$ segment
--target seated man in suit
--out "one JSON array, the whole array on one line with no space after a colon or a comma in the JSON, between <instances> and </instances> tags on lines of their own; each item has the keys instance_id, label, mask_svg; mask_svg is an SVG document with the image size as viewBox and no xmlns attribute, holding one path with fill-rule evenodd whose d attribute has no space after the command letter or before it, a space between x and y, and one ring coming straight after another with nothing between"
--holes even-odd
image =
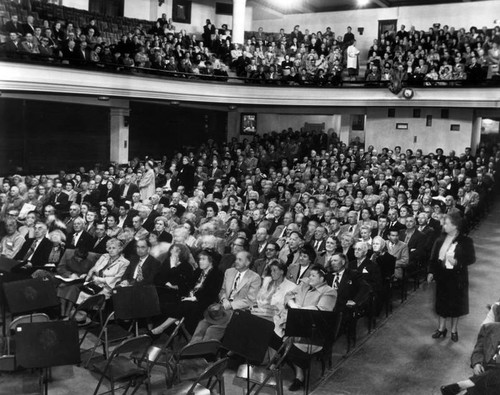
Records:
<instances>
[{"instance_id":1,"label":"seated man in suit","mask_svg":"<svg viewBox=\"0 0 500 395\"><path fill-rule=\"evenodd\" d=\"M109 240L109 236L108 235L107 237L105 224L101 223L97 223L95 229L95 240L93 246L91 250L92 252L100 254L104 254L107 252L106 245L107 241Z\"/></svg>"},{"instance_id":2,"label":"seated man in suit","mask_svg":"<svg viewBox=\"0 0 500 395\"><path fill-rule=\"evenodd\" d=\"M269 270L269 265L274 261L279 261L278 257L279 247L276 243L272 242L268 242L265 248L265 258L261 258L254 261L251 268L253 270L262 277L269 276L270 274Z\"/></svg>"},{"instance_id":3,"label":"seated man in suit","mask_svg":"<svg viewBox=\"0 0 500 395\"><path fill-rule=\"evenodd\" d=\"M48 229L46 224L41 222L36 222L34 230L34 238L28 238L14 258L19 261L25 263L16 271L21 275L16 277L21 278L25 278L30 276L34 271L43 266L48 262L50 253L52 249L52 244L46 236Z\"/></svg>"},{"instance_id":4,"label":"seated man in suit","mask_svg":"<svg viewBox=\"0 0 500 395\"><path fill-rule=\"evenodd\" d=\"M387 244L387 248L389 253L396 258L395 278L399 279L403 279L403 268L407 267L409 263L409 253L407 244L399 240L399 232L398 228L390 228L388 236L389 241Z\"/></svg>"},{"instance_id":5,"label":"seated man in suit","mask_svg":"<svg viewBox=\"0 0 500 395\"><path fill-rule=\"evenodd\" d=\"M54 194L48 202L55 208L56 214L58 218L62 218L68 213L69 205L69 196L63 191L63 187L61 182L56 182L54 189Z\"/></svg>"},{"instance_id":6,"label":"seated man in suit","mask_svg":"<svg viewBox=\"0 0 500 395\"><path fill-rule=\"evenodd\" d=\"M298 262L299 257L300 249L304 242L303 236L297 231L292 231L288 237L287 243L281 250L279 254L279 259L287 265L287 267Z\"/></svg>"},{"instance_id":7,"label":"seated man in suit","mask_svg":"<svg viewBox=\"0 0 500 395\"><path fill-rule=\"evenodd\" d=\"M249 269L251 262L251 256L249 252L245 251L241 251L237 253L234 267L227 269L224 275L224 281L219 295L221 304L224 310L224 315L231 317L233 310L248 310L254 305L261 283L261 279L258 274ZM215 324L211 321L204 318L198 325L192 338L191 343L212 339L220 340L223 336L229 320L225 320L219 324Z\"/></svg>"},{"instance_id":8,"label":"seated man in suit","mask_svg":"<svg viewBox=\"0 0 500 395\"><path fill-rule=\"evenodd\" d=\"M471 378L452 384L441 387L441 393L444 395L453 395L458 394L467 389L466 394L471 395L496 394L500 393L500 351L499 347L500 339L500 322L493 322L481 326L475 346L471 356L471 366L473 370L473 375Z\"/></svg>"},{"instance_id":9,"label":"seated man in suit","mask_svg":"<svg viewBox=\"0 0 500 395\"><path fill-rule=\"evenodd\" d=\"M426 239L424 235L416 229L416 221L414 217L410 216L406 218L406 230L400 231L399 236L400 240L404 242L408 245L409 259L409 264L410 270L417 269L420 265L424 263L423 260L425 256L426 250L425 252Z\"/></svg>"},{"instance_id":10,"label":"seated man in suit","mask_svg":"<svg viewBox=\"0 0 500 395\"><path fill-rule=\"evenodd\" d=\"M370 291L370 287L357 271L347 267L347 263L346 256L341 253L335 253L332 258L331 261L333 272L327 280L327 283L337 290L337 300L335 308L336 311L344 311L347 309L351 309L364 306L368 300Z\"/></svg>"},{"instance_id":11,"label":"seated man in suit","mask_svg":"<svg viewBox=\"0 0 500 395\"><path fill-rule=\"evenodd\" d=\"M265 249L267 245L268 241L268 231L266 227L260 226L256 231L254 241L250 244L249 249L250 254L251 253L252 257L252 261L266 257L265 256Z\"/></svg>"},{"instance_id":12,"label":"seated man in suit","mask_svg":"<svg viewBox=\"0 0 500 395\"><path fill-rule=\"evenodd\" d=\"M153 284L153 280L160 268L160 262L149 254L151 246L151 244L148 239L142 239L137 241L135 245L136 249L136 254L131 258L130 263L121 279L119 286L148 285Z\"/></svg>"},{"instance_id":13,"label":"seated man in suit","mask_svg":"<svg viewBox=\"0 0 500 395\"><path fill-rule=\"evenodd\" d=\"M160 214L156 211L152 210L151 206L146 204L142 204L138 209L138 215L141 217L142 221L142 227L149 233L153 231L155 226L155 220Z\"/></svg>"},{"instance_id":14,"label":"seated man in suit","mask_svg":"<svg viewBox=\"0 0 500 395\"><path fill-rule=\"evenodd\" d=\"M75 248L80 247L88 251L93 247L94 243L94 239L89 233L84 230L85 222L82 217L78 217L73 220L72 228L73 226L73 233L71 233L68 239L66 244L67 248Z\"/></svg>"},{"instance_id":15,"label":"seated man in suit","mask_svg":"<svg viewBox=\"0 0 500 395\"><path fill-rule=\"evenodd\" d=\"M242 251L248 251L248 243L246 239L242 237L237 237L231 245L231 252L227 254L222 255L220 262L218 266L218 270L225 274L226 270L234 266L237 254Z\"/></svg>"},{"instance_id":16,"label":"seated man in suit","mask_svg":"<svg viewBox=\"0 0 500 395\"><path fill-rule=\"evenodd\" d=\"M132 197L134 193L139 192L139 190L138 186L134 183L132 183L132 178L131 174L126 174L124 178L123 183L121 183L119 189L120 199L124 202L132 202Z\"/></svg>"},{"instance_id":17,"label":"seated man in suit","mask_svg":"<svg viewBox=\"0 0 500 395\"><path fill-rule=\"evenodd\" d=\"M377 301L381 299L383 289L382 278L379 266L375 263L371 261L367 251L369 251L367 243L363 242L357 242L354 246L354 252L356 259L349 263L349 268L357 271L370 286L375 295Z\"/></svg>"},{"instance_id":18,"label":"seated man in suit","mask_svg":"<svg viewBox=\"0 0 500 395\"><path fill-rule=\"evenodd\" d=\"M314 232L313 238L311 239L310 243L313 247L317 254L320 254L325 251L326 245L326 241L327 231L325 227L320 225L321 226L318 226Z\"/></svg>"}]
</instances>

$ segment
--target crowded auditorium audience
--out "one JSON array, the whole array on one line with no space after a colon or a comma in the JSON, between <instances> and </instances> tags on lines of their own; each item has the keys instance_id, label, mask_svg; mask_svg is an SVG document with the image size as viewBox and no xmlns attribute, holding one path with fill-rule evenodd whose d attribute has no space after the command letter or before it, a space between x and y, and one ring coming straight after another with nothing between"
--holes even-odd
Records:
<instances>
[{"instance_id":1,"label":"crowded auditorium audience","mask_svg":"<svg viewBox=\"0 0 500 395\"><path fill-rule=\"evenodd\" d=\"M135 25L126 24L128 18L121 18L122 29L105 19L83 11L36 2L32 2L32 11L11 8L10 19L2 27L7 36L2 46L4 56L25 60L38 59L66 64L130 71L153 70L181 77L227 81L229 75L243 78L248 83L265 83L289 85L339 86L345 81L366 81L366 86L388 86L395 93L400 92L402 84L422 86L444 86L480 83L498 76L500 60L500 27L496 26L492 29L485 27L456 28L436 23L426 30L418 30L412 25L407 31L404 25L396 32L385 31L368 50L368 59L359 59L361 51L356 46L356 39L349 25L344 33L328 27L323 31L311 32L307 28L302 32L298 24L290 33L281 28L279 33L264 32L261 27L255 32L246 32L245 44L234 44L231 39L231 30L224 24L218 29L208 18L200 36L186 34L186 30L178 30L165 14L154 23L135 21ZM24 20L19 20L20 11L27 15ZM101 31L98 26L107 29Z\"/></svg>"},{"instance_id":2,"label":"crowded auditorium audience","mask_svg":"<svg viewBox=\"0 0 500 395\"><path fill-rule=\"evenodd\" d=\"M343 312L345 322L367 313L371 305L378 314L391 293L391 286L405 287L405 279L426 275L431 247L442 232L442 225L450 215L462 217L468 232L487 211L497 185L496 174L500 161L499 146L479 146L475 157L468 147L462 155L451 151L446 155L440 147L433 152L387 147L378 151L372 146L341 143L335 133L297 132L290 129L254 137L253 141L207 142L197 147L157 161L133 159L125 166L116 165L61 170L58 175L12 175L3 179L0 196L0 255L20 261L20 267L4 275L4 281L33 277L49 277L57 283L62 316L70 315L74 307L96 292L110 297L114 287L153 284L157 286L162 313L150 323L149 334L158 336L177 319L186 318L188 331L197 339L222 338L232 311L239 308L276 322L275 335L282 339L287 306L299 308L327 300L321 308ZM301 389L305 377L298 359L292 390ZM84 279L85 285L69 285L55 275Z\"/></svg>"}]
</instances>

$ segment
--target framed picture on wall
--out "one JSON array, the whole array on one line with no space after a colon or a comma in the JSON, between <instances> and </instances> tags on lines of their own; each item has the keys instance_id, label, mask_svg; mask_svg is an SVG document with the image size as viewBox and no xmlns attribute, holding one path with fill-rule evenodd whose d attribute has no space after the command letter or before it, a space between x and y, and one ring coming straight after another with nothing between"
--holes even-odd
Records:
<instances>
[{"instance_id":1,"label":"framed picture on wall","mask_svg":"<svg viewBox=\"0 0 500 395\"><path fill-rule=\"evenodd\" d=\"M243 135L255 135L257 130L257 114L255 113L242 113L241 116L241 129L240 133Z\"/></svg>"},{"instance_id":2,"label":"framed picture on wall","mask_svg":"<svg viewBox=\"0 0 500 395\"><path fill-rule=\"evenodd\" d=\"M379 23L378 30L378 36L379 42L382 37L383 37L385 32L389 32L389 34L394 36L396 34L397 30L397 19L391 19L389 20L379 20L378 23Z\"/></svg>"},{"instance_id":3,"label":"framed picture on wall","mask_svg":"<svg viewBox=\"0 0 500 395\"><path fill-rule=\"evenodd\" d=\"M351 114L352 126L352 130L359 131L363 131L365 127L365 115L363 114L353 114L352 116Z\"/></svg>"},{"instance_id":4,"label":"framed picture on wall","mask_svg":"<svg viewBox=\"0 0 500 395\"><path fill-rule=\"evenodd\" d=\"M172 7L172 18L173 22L189 24L191 23L191 8L192 2L189 0L173 0Z\"/></svg>"}]
</instances>

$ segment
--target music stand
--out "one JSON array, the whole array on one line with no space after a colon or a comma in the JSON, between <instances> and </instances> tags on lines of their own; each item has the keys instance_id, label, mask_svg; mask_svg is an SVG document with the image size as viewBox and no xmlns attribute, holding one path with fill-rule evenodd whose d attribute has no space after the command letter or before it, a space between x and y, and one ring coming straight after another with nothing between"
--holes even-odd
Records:
<instances>
[{"instance_id":1,"label":"music stand","mask_svg":"<svg viewBox=\"0 0 500 395\"><path fill-rule=\"evenodd\" d=\"M324 345L326 339L330 336L334 335L335 314L331 311L325 311L305 309L299 309L289 308L288 310L285 331L285 336L305 338L308 339L308 354L311 354L313 344L314 345ZM309 379L310 365L307 373L305 387L305 393L307 394L309 390Z\"/></svg>"},{"instance_id":2,"label":"music stand","mask_svg":"<svg viewBox=\"0 0 500 395\"><path fill-rule=\"evenodd\" d=\"M11 314L33 313L39 310L59 305L59 301L54 283L48 279L36 278L17 281L7 282L3 284L4 296ZM3 322L3 330L5 333L5 318Z\"/></svg>"},{"instance_id":3,"label":"music stand","mask_svg":"<svg viewBox=\"0 0 500 395\"><path fill-rule=\"evenodd\" d=\"M250 364L255 365L262 363L268 348L272 336L274 331L274 323L263 318L253 315L249 312L237 310L234 311L225 331L222 346L228 350L243 357L245 359L247 367L247 394L250 394Z\"/></svg>"},{"instance_id":4,"label":"music stand","mask_svg":"<svg viewBox=\"0 0 500 395\"><path fill-rule=\"evenodd\" d=\"M44 393L48 395L48 369L55 366L80 364L80 355L78 331L78 326L76 322L72 321L53 321L55 322L34 323L20 324L17 328L15 336L16 344L16 361L18 366L28 369L40 369L41 378L44 384Z\"/></svg>"},{"instance_id":5,"label":"music stand","mask_svg":"<svg viewBox=\"0 0 500 395\"><path fill-rule=\"evenodd\" d=\"M2 334L5 338L6 334L6 328L5 324L6 318L6 307L5 298L2 285L4 282L4 277L5 273L11 273L12 270L25 264L24 262L20 262L16 260L8 258L4 256L0 256L0 307L2 310Z\"/></svg>"},{"instance_id":6,"label":"music stand","mask_svg":"<svg viewBox=\"0 0 500 395\"><path fill-rule=\"evenodd\" d=\"M116 319L133 320L135 324L136 337L138 335L138 319L150 318L161 314L158 297L155 286L149 285L136 285L138 286L117 287L113 290L112 299Z\"/></svg>"}]
</instances>

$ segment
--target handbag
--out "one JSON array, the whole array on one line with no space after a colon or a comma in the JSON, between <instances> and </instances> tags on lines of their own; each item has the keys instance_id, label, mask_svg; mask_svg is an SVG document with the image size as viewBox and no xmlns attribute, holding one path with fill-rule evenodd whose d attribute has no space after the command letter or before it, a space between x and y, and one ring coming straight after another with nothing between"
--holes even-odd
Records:
<instances>
[{"instance_id":1,"label":"handbag","mask_svg":"<svg viewBox=\"0 0 500 395\"><path fill-rule=\"evenodd\" d=\"M101 292L103 288L98 285L94 283L89 283L87 284L82 286L81 291L88 294L93 296L96 295Z\"/></svg>"}]
</instances>

